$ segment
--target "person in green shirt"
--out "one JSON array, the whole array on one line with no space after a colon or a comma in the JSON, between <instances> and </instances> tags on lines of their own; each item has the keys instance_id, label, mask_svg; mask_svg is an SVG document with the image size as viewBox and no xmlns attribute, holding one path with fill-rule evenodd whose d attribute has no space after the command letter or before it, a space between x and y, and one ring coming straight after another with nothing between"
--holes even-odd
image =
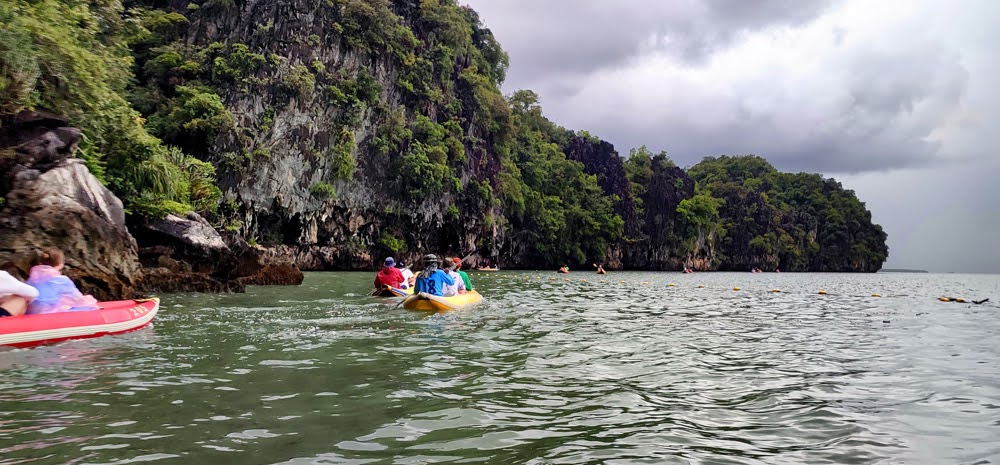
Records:
<instances>
[{"instance_id":1,"label":"person in green shirt","mask_svg":"<svg viewBox=\"0 0 1000 465\"><path fill-rule=\"evenodd\" d=\"M461 277L464 283L466 291L472 291L473 289L470 278L466 272L461 270L462 261L459 257L454 257L453 261L456 265L455 270Z\"/></svg>"}]
</instances>

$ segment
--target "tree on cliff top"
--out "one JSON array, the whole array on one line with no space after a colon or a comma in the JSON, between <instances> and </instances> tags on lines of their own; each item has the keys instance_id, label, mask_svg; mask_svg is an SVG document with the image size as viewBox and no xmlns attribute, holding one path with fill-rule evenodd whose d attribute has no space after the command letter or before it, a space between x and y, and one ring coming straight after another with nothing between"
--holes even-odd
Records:
<instances>
[{"instance_id":1,"label":"tree on cliff top","mask_svg":"<svg viewBox=\"0 0 1000 465\"><path fill-rule=\"evenodd\" d=\"M614 213L611 198L605 196L594 175L586 173L582 163L567 159L558 142L567 139L569 132L543 117L536 93L529 91L518 91L508 98L513 117L515 141L509 149L512 163L505 163L502 174L501 196L513 217L513 230L525 239L537 265L571 262L577 264L605 260L608 246L622 236L623 219Z\"/></svg>"}]
</instances>

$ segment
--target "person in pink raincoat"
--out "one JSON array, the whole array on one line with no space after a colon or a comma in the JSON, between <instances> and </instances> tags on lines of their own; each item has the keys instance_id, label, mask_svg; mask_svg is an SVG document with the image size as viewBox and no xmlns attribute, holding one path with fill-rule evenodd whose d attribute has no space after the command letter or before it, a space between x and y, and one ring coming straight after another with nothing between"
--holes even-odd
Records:
<instances>
[{"instance_id":1,"label":"person in pink raincoat","mask_svg":"<svg viewBox=\"0 0 1000 465\"><path fill-rule=\"evenodd\" d=\"M64 276L61 272L65 264L63 252L56 248L47 248L35 259L35 264L30 271L27 283L37 289L40 294L29 305L26 314L41 314L71 311L97 310L97 301L91 295L83 295L69 277Z\"/></svg>"}]
</instances>

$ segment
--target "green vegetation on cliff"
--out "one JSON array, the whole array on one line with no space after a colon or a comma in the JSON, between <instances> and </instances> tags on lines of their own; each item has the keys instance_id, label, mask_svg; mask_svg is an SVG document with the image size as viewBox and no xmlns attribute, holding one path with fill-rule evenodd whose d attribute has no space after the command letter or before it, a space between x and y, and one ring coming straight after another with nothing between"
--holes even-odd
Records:
<instances>
[{"instance_id":1,"label":"green vegetation on cliff","mask_svg":"<svg viewBox=\"0 0 1000 465\"><path fill-rule=\"evenodd\" d=\"M133 211L148 214L158 214L208 208L217 202L221 192L214 186L214 167L192 158L164 144L145 129L141 115L132 108L126 98L126 90L133 76L128 37L134 33L135 25L125 19L120 1L110 0L86 2L50 0L14 0L0 4L0 111L10 114L25 109L42 109L64 115L84 131L85 137L79 153L93 173L107 183Z\"/></svg>"},{"instance_id":2,"label":"green vegetation on cliff","mask_svg":"<svg viewBox=\"0 0 1000 465\"><path fill-rule=\"evenodd\" d=\"M525 252L538 255L539 264L567 261L578 264L591 260L604 261L609 244L621 237L623 220L614 213L610 198L604 196L595 176L585 173L583 164L568 159L557 142L567 132L543 117L535 93L528 91L519 91L509 99L513 109L515 141L510 149L512 159L504 165L503 182L500 186L505 207L510 208L512 225L529 247Z\"/></svg>"},{"instance_id":3,"label":"green vegetation on cliff","mask_svg":"<svg viewBox=\"0 0 1000 465\"><path fill-rule=\"evenodd\" d=\"M338 246L346 262L364 253L402 253L408 247L467 253L474 250L507 266L547 266L624 259L624 266L667 269L698 260L702 268L743 269L753 266L794 270L876 270L886 258L885 236L853 193L817 175L779 173L758 157L712 157L684 172L662 153L654 155L642 146L623 162L609 145L583 131L574 133L546 119L533 91L519 91L506 97L499 90L509 67L508 56L474 11L451 0L294 0L281 8L262 2L202 2L137 0L124 4L119 0L13 0L0 5L0 112L10 114L26 108L63 113L87 135L81 153L90 167L137 215L156 216L193 210L208 214L219 225L271 246L286 242L303 247Z\"/></svg>"},{"instance_id":4,"label":"green vegetation on cliff","mask_svg":"<svg viewBox=\"0 0 1000 465\"><path fill-rule=\"evenodd\" d=\"M696 180L698 194L694 198L709 196L719 202L721 215L717 220L719 226L729 232L721 241L720 252L724 269L745 270L751 267L797 271L813 270L820 271L850 270L877 271L887 257L886 236L881 227L872 223L870 213L852 191L844 189L839 182L815 174L778 172L765 159L755 156L731 157L707 157L687 172Z\"/></svg>"}]
</instances>

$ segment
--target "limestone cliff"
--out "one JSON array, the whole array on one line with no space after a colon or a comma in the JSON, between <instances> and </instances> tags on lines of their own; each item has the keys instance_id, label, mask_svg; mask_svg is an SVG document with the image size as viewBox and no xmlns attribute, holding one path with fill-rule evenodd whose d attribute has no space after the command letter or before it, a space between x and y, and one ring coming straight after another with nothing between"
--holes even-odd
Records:
<instances>
[{"instance_id":1,"label":"limestone cliff","mask_svg":"<svg viewBox=\"0 0 1000 465\"><path fill-rule=\"evenodd\" d=\"M608 267L652 270L780 268L786 270L876 271L886 259L885 234L853 192L817 175L779 173L759 156L709 158L684 171L666 157L637 148L624 161L612 145L588 134L562 128L544 116L537 95L526 89L502 95L508 61L503 49L475 11L452 0L252 0L230 1L144 0L91 3L77 7L53 0L0 2L12 41L0 50L0 82L12 83L0 91L0 116L28 108L50 108L70 116L70 123L36 130L25 127L0 164L28 174L0 176L0 195L41 188L22 184L53 169L74 186L104 182L121 199L136 246L120 247L145 267L143 285L154 290L236 290L251 282L281 283L301 280L298 270L373 270L386 254L410 262L427 252L463 256L472 267L484 259L503 268L546 268L564 264L576 267L603 261ZM76 162L11 162L33 150L24 141L56 147L55 152L72 152L71 133L78 127L86 134L80 154L97 179L87 181ZM7 224L32 216L29 194L9 195ZM129 277L124 262L104 274ZM110 234L111 242L130 239Z\"/></svg>"},{"instance_id":2,"label":"limestone cliff","mask_svg":"<svg viewBox=\"0 0 1000 465\"><path fill-rule=\"evenodd\" d=\"M445 111L441 102L415 109L399 82L404 78L404 66L396 60L376 53L371 44L359 45L343 31L347 21L361 14L380 14L401 22L391 27L417 27L400 1L392 12L382 1L363 6L360 2L258 1L237 2L231 6L188 10L189 1L174 1L167 8L186 15L190 24L180 32L182 41L193 49L220 49L210 76L201 77L218 93L234 120L231 128L206 141L205 157L217 165L219 183L231 207L223 212L238 233L291 258L304 269L353 269L370 267L374 256L424 250L447 250L466 254L478 251L481 237L503 233L482 223L492 207L453 189L418 197L420 189L403 179L399 157L379 149L397 130L415 136L417 122ZM471 180L490 180L498 173L498 161L484 146L469 141L480 131L469 121L456 131L468 141L458 148L465 162L449 164L456 182L463 190ZM230 69L242 66L235 77L219 78L220 58ZM400 140L396 150L409 150L410 140ZM375 8L375 12L355 12L354 8ZM455 62L456 73L470 64ZM481 251L495 257L499 250ZM391 34L373 30L364 34Z\"/></svg>"},{"instance_id":3,"label":"limestone cliff","mask_svg":"<svg viewBox=\"0 0 1000 465\"><path fill-rule=\"evenodd\" d=\"M767 201L769 186L749 189L727 185L711 189L662 157L646 168L637 193L618 153L609 143L561 129L543 117L535 94L523 91L503 99L499 93L507 58L473 11L448 0L348 0L209 3L195 9L185 0L136 2L156 12L144 16L157 37L134 46L140 67L139 103L165 140L215 164L226 200L216 222L307 270L371 269L386 254L412 260L427 251L488 259L506 268L606 262L610 268L730 270L760 268L870 270L862 255L832 264L815 253L818 223L803 209L787 212ZM204 99L218 98L224 108L216 111L219 123L211 132L182 130L209 117L170 122L191 102L191 91ZM595 177L599 193L590 193L591 180L579 178L577 172ZM877 263L879 250L875 245L867 250Z\"/></svg>"}]
</instances>

